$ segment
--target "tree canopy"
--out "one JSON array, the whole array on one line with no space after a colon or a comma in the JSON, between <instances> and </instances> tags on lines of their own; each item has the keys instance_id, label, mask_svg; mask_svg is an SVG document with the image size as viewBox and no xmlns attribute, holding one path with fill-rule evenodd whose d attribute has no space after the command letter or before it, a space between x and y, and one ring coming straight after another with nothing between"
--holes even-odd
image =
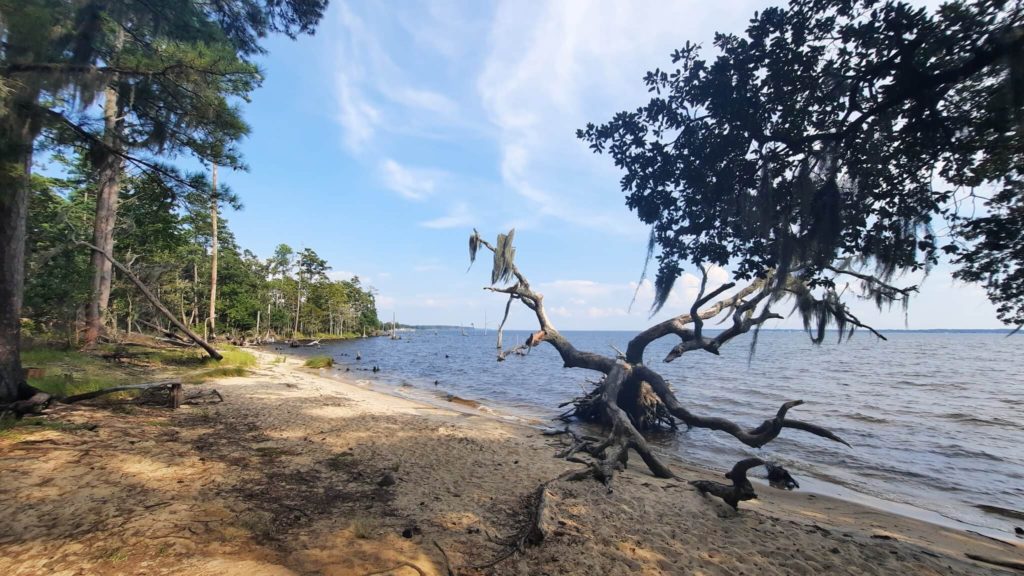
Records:
<instances>
[{"instance_id":1,"label":"tree canopy","mask_svg":"<svg viewBox=\"0 0 1024 576\"><path fill-rule=\"evenodd\" d=\"M621 182L629 206L651 229L651 250L657 249L656 309L663 304L684 266L729 265L738 279L773 277L781 293L792 279L808 289L796 294L799 309L815 328L851 320L842 301L845 281L860 282L864 295L882 304L905 300L909 291L894 288L889 280L906 271L928 271L945 252L958 265L957 278L983 282L1004 323L1024 325L1024 196L1021 192L1024 161L1024 17L1020 1L948 2L934 12L896 0L791 0L788 6L756 13L744 35L716 34L714 58L703 58L700 46L688 43L672 54L673 69L649 71L643 81L654 96L638 110L620 112L604 124L590 124L578 133L597 153L607 152L625 172Z\"/></svg>"}]
</instances>

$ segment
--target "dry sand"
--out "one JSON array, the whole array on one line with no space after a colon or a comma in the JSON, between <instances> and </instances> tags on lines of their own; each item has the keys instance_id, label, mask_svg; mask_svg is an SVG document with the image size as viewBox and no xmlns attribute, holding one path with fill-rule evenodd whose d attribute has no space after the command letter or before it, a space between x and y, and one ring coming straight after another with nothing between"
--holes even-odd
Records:
<instances>
[{"instance_id":1,"label":"dry sand","mask_svg":"<svg viewBox=\"0 0 1024 576\"><path fill-rule=\"evenodd\" d=\"M576 465L553 458L561 440L469 408L432 406L390 396L300 367L296 359L274 364L270 355L260 353L260 366L252 376L216 382L227 401L211 407L186 407L174 412L158 408L62 407L47 417L63 422L99 424L95 430L44 431L0 441L0 575L56 574L344 575L489 574L737 574L1021 574L968 559L965 552L1024 563L1024 549L1017 543L1005 543L825 497L760 488L760 500L743 504L739 513L696 493L685 480L721 475L674 463L680 479L655 479L637 464L615 478L611 494L595 481L555 483L551 491L551 535L542 543L485 570L466 567L496 558L505 548L499 541L524 522L524 498L540 483Z\"/></svg>"}]
</instances>

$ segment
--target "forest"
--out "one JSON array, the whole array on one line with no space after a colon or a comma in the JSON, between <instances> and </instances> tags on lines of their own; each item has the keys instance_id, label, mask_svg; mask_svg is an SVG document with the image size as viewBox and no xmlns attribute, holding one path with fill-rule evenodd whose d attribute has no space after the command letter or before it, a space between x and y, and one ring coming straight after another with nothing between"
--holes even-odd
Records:
<instances>
[{"instance_id":1,"label":"forest","mask_svg":"<svg viewBox=\"0 0 1024 576\"><path fill-rule=\"evenodd\" d=\"M273 255L264 259L238 245L227 221L221 214L224 209L241 208L239 197L226 187L220 187L217 194L217 288L215 306L211 307L213 221L210 181L202 176L193 177L187 185L167 186L145 173L123 179L114 233L116 259L128 266L185 325L196 332L237 341L373 335L380 327L372 288L363 285L358 277L334 281L327 276L331 268L311 247L296 251L286 244L279 245ZM28 338L75 347L85 345L84 333L94 271L87 249L73 241L92 228L96 219L97 181L84 158L67 158L57 155L50 160L62 176L34 175L29 203L27 270L22 326ZM114 272L102 330L105 334L164 333L173 331L167 320L130 282Z\"/></svg>"}]
</instances>

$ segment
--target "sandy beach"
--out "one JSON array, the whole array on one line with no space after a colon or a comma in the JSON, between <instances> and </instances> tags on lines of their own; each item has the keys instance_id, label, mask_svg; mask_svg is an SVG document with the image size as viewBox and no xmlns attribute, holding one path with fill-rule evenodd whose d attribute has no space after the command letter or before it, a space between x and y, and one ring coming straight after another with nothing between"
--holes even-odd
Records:
<instances>
[{"instance_id":1,"label":"sandy beach","mask_svg":"<svg viewBox=\"0 0 1024 576\"><path fill-rule=\"evenodd\" d=\"M1004 542L823 496L758 486L759 500L744 503L737 514L718 500L700 496L686 481L719 478L723 471L700 470L673 461L678 479L656 479L639 465L617 475L610 491L596 481L558 482L550 486L546 540L488 568L472 568L498 558L507 548L502 539L524 525L527 497L539 484L579 465L554 458L564 440L468 406L431 406L375 391L352 381L302 367L298 360L257 352L260 364L249 376L219 380L214 385L225 397L223 404L168 409L74 405L50 410L46 418L68 424L85 424L0 438L0 573L14 575L61 574L334 575L555 574L1009 574L1021 572L973 560L967 555L1024 565L1022 542Z\"/></svg>"}]
</instances>

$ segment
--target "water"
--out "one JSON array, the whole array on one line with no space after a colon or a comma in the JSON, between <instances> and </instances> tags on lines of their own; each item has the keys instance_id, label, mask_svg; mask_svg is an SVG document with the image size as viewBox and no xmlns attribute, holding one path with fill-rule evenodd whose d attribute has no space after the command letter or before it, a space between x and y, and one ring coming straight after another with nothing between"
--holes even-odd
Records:
<instances>
[{"instance_id":1,"label":"water","mask_svg":"<svg viewBox=\"0 0 1024 576\"><path fill-rule=\"evenodd\" d=\"M663 445L688 461L724 471L740 458L755 455L783 463L806 488L847 497L867 496L868 503L898 502L912 505L924 519L943 519L967 528L1005 537L1024 522L977 508L981 505L1024 511L1024 337L988 332L890 332L886 343L860 332L849 342L812 345L802 331L767 331L761 333L754 358L748 359L749 336L730 342L719 356L694 351L667 365L660 361L675 342L667 337L649 346L645 361L671 382L680 401L695 413L724 416L751 428L774 414L783 401L805 399L789 416L825 425L852 444L853 449L790 428L761 450L747 448L727 434L697 429L675 435ZM464 336L457 330L420 330L402 333L402 340L379 338L331 343L314 353L327 353L361 377L419 395L453 394L505 412L545 419L558 415L558 405L588 390L599 374L581 369L565 369L553 348L543 344L525 357L513 356L501 363L495 361L495 333L471 332ZM611 345L624 350L633 332L564 332L578 349L614 355ZM524 341L529 332L506 331L505 344ZM360 371L377 365L380 373Z\"/></svg>"}]
</instances>

